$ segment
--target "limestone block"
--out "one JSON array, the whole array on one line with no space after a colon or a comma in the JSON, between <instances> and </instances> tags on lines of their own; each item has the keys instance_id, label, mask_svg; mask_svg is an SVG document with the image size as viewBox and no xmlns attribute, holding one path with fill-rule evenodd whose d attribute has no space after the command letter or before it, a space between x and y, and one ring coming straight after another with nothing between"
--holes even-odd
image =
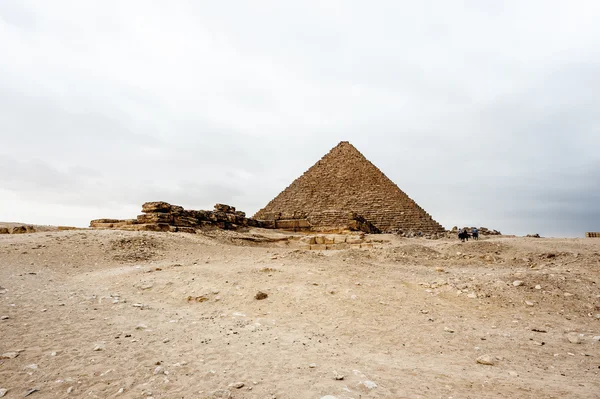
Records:
<instances>
[{"instance_id":1,"label":"limestone block","mask_svg":"<svg viewBox=\"0 0 600 399\"><path fill-rule=\"evenodd\" d=\"M324 239L324 243L327 244L334 244L335 240L335 237L333 236L325 236Z\"/></svg>"},{"instance_id":2,"label":"limestone block","mask_svg":"<svg viewBox=\"0 0 600 399\"><path fill-rule=\"evenodd\" d=\"M314 244L316 245L311 245L310 248L312 250L326 250L327 248L328 247L324 244Z\"/></svg>"},{"instance_id":3,"label":"limestone block","mask_svg":"<svg viewBox=\"0 0 600 399\"><path fill-rule=\"evenodd\" d=\"M158 201L154 202L147 202L142 205L142 212L145 213L152 213L159 212L164 213L171 212L171 204L168 203L163 201Z\"/></svg>"},{"instance_id":4,"label":"limestone block","mask_svg":"<svg viewBox=\"0 0 600 399\"><path fill-rule=\"evenodd\" d=\"M334 243L337 244L345 243L347 238L347 236L345 235L338 235L334 236Z\"/></svg>"},{"instance_id":5,"label":"limestone block","mask_svg":"<svg viewBox=\"0 0 600 399\"><path fill-rule=\"evenodd\" d=\"M362 238L359 236L349 236L346 238L346 242L350 244L360 244L363 242L363 238Z\"/></svg>"},{"instance_id":6,"label":"limestone block","mask_svg":"<svg viewBox=\"0 0 600 399\"><path fill-rule=\"evenodd\" d=\"M319 235L314 237L315 240L315 244L319 245L321 244L325 244L325 237Z\"/></svg>"},{"instance_id":7,"label":"limestone block","mask_svg":"<svg viewBox=\"0 0 600 399\"><path fill-rule=\"evenodd\" d=\"M141 224L149 224L162 223L171 224L173 221L173 216L168 213L148 213L137 216L137 222Z\"/></svg>"}]
</instances>

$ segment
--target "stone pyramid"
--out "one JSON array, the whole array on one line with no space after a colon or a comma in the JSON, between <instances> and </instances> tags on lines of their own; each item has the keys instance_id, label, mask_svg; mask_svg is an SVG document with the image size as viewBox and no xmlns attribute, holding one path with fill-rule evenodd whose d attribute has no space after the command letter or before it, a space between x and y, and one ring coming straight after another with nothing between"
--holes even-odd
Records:
<instances>
[{"instance_id":1,"label":"stone pyramid","mask_svg":"<svg viewBox=\"0 0 600 399\"><path fill-rule=\"evenodd\" d=\"M374 165L370 162L352 145L346 141L342 141L262 209L255 214L253 219L264 220L282 220L305 219L313 227L321 230L334 229L347 224L349 213L360 216L383 232L394 232L398 231L409 232L435 233L444 232L444 228L401 190Z\"/></svg>"}]
</instances>

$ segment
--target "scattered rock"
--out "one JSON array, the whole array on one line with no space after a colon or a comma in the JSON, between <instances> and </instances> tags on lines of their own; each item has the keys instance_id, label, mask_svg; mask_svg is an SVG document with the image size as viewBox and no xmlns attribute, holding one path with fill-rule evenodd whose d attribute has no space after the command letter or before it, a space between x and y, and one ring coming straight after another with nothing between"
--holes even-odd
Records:
<instances>
[{"instance_id":1,"label":"scattered rock","mask_svg":"<svg viewBox=\"0 0 600 399\"><path fill-rule=\"evenodd\" d=\"M536 285L535 288L537 290L541 290L542 286L541 288L541 285Z\"/></svg>"},{"instance_id":2,"label":"scattered rock","mask_svg":"<svg viewBox=\"0 0 600 399\"><path fill-rule=\"evenodd\" d=\"M534 306L534 303L530 301L525 301L525 303L526 305L531 307Z\"/></svg>"},{"instance_id":3,"label":"scattered rock","mask_svg":"<svg viewBox=\"0 0 600 399\"><path fill-rule=\"evenodd\" d=\"M7 352L1 355L0 354L0 359L13 359L19 356L19 353L17 352Z\"/></svg>"},{"instance_id":4,"label":"scattered rock","mask_svg":"<svg viewBox=\"0 0 600 399\"><path fill-rule=\"evenodd\" d=\"M368 380L366 380L359 383L359 385L360 385L368 390L371 390L377 388L377 384L375 382Z\"/></svg>"},{"instance_id":5,"label":"scattered rock","mask_svg":"<svg viewBox=\"0 0 600 399\"><path fill-rule=\"evenodd\" d=\"M228 390L217 390L210 392L209 397L215 399L227 399L231 398L231 392Z\"/></svg>"},{"instance_id":6,"label":"scattered rock","mask_svg":"<svg viewBox=\"0 0 600 399\"><path fill-rule=\"evenodd\" d=\"M258 291L256 295L255 294L255 299L258 300L262 300L267 298L268 296L269 295L261 291Z\"/></svg>"},{"instance_id":7,"label":"scattered rock","mask_svg":"<svg viewBox=\"0 0 600 399\"><path fill-rule=\"evenodd\" d=\"M340 375L337 371L333 371L333 379L336 380L344 380L345 376L341 374Z\"/></svg>"},{"instance_id":8,"label":"scattered rock","mask_svg":"<svg viewBox=\"0 0 600 399\"><path fill-rule=\"evenodd\" d=\"M31 364L24 366L23 370L36 370L38 369L38 365L36 364Z\"/></svg>"},{"instance_id":9,"label":"scattered rock","mask_svg":"<svg viewBox=\"0 0 600 399\"><path fill-rule=\"evenodd\" d=\"M448 327L444 327L444 331L451 333L453 333L456 331L453 329Z\"/></svg>"},{"instance_id":10,"label":"scattered rock","mask_svg":"<svg viewBox=\"0 0 600 399\"><path fill-rule=\"evenodd\" d=\"M237 382L229 384L229 387L236 388L236 389L240 389L244 387L246 385L242 382Z\"/></svg>"},{"instance_id":11,"label":"scattered rock","mask_svg":"<svg viewBox=\"0 0 600 399\"><path fill-rule=\"evenodd\" d=\"M67 394L71 394L73 392L74 388L72 386L68 388L66 392Z\"/></svg>"},{"instance_id":12,"label":"scattered rock","mask_svg":"<svg viewBox=\"0 0 600 399\"><path fill-rule=\"evenodd\" d=\"M148 327L144 324L139 324L134 328L137 330L146 330Z\"/></svg>"},{"instance_id":13,"label":"scattered rock","mask_svg":"<svg viewBox=\"0 0 600 399\"><path fill-rule=\"evenodd\" d=\"M1 388L0 389L0 398L4 397L8 391L7 389Z\"/></svg>"},{"instance_id":14,"label":"scattered rock","mask_svg":"<svg viewBox=\"0 0 600 399\"><path fill-rule=\"evenodd\" d=\"M578 333L571 333L567 335L567 339L570 343L577 344L581 344L582 342L582 340Z\"/></svg>"},{"instance_id":15,"label":"scattered rock","mask_svg":"<svg viewBox=\"0 0 600 399\"><path fill-rule=\"evenodd\" d=\"M516 287L521 286L523 285L523 281L519 280L514 280L512 284Z\"/></svg>"},{"instance_id":16,"label":"scattered rock","mask_svg":"<svg viewBox=\"0 0 600 399\"><path fill-rule=\"evenodd\" d=\"M476 361L478 364L487 365L495 365L495 360L492 356L488 355L482 355L476 359Z\"/></svg>"},{"instance_id":17,"label":"scattered rock","mask_svg":"<svg viewBox=\"0 0 600 399\"><path fill-rule=\"evenodd\" d=\"M317 367L316 363L311 363L310 365L309 363L309 368L316 368Z\"/></svg>"},{"instance_id":18,"label":"scattered rock","mask_svg":"<svg viewBox=\"0 0 600 399\"><path fill-rule=\"evenodd\" d=\"M97 344L93 349L93 351L103 351L105 349L103 344Z\"/></svg>"},{"instance_id":19,"label":"scattered rock","mask_svg":"<svg viewBox=\"0 0 600 399\"><path fill-rule=\"evenodd\" d=\"M571 293L566 292L562 295L564 295L564 297L571 297L574 295Z\"/></svg>"},{"instance_id":20,"label":"scattered rock","mask_svg":"<svg viewBox=\"0 0 600 399\"><path fill-rule=\"evenodd\" d=\"M9 316L3 315L5 316L1 316L0 319L1 320L8 320L9 318Z\"/></svg>"},{"instance_id":21,"label":"scattered rock","mask_svg":"<svg viewBox=\"0 0 600 399\"><path fill-rule=\"evenodd\" d=\"M163 374L164 374L164 368L162 366L158 366L154 369L153 373L154 375Z\"/></svg>"}]
</instances>

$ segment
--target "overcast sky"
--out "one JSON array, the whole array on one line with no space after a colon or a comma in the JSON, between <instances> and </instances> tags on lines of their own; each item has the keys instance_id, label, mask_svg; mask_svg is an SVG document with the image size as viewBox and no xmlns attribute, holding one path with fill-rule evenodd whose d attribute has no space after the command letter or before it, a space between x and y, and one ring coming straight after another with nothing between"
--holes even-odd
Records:
<instances>
[{"instance_id":1,"label":"overcast sky","mask_svg":"<svg viewBox=\"0 0 600 399\"><path fill-rule=\"evenodd\" d=\"M251 215L256 212L340 141L349 141L447 229L455 225L475 225L498 229L507 234L538 233L549 236L583 236L583 232L600 230L600 1L531 0L401 1L235 1L1 0L0 11L0 221L87 226L91 218L134 218L145 201L162 200L194 209L211 209L216 202L231 204Z\"/></svg>"}]
</instances>

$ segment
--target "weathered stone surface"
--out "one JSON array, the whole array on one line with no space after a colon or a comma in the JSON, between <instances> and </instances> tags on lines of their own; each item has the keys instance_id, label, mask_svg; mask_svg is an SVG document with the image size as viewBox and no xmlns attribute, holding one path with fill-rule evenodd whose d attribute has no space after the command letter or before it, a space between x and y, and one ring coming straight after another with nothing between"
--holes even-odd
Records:
<instances>
[{"instance_id":1,"label":"weathered stone surface","mask_svg":"<svg viewBox=\"0 0 600 399\"><path fill-rule=\"evenodd\" d=\"M166 213L171 212L171 208L172 208L171 204L161 201L157 201L155 202L147 202L142 205L142 212L145 213Z\"/></svg>"},{"instance_id":2,"label":"weathered stone surface","mask_svg":"<svg viewBox=\"0 0 600 399\"><path fill-rule=\"evenodd\" d=\"M197 228L207 228L236 229L247 226L261 227L261 222L245 218L245 212L236 211L234 207L222 204L215 204L215 211L195 210L185 210L182 206L172 205L163 201L156 201L143 204L142 209L143 214L132 220L106 219L98 219L90 221L90 228L117 228L125 230L180 232L195 233Z\"/></svg>"},{"instance_id":3,"label":"weathered stone surface","mask_svg":"<svg viewBox=\"0 0 600 399\"><path fill-rule=\"evenodd\" d=\"M27 228L24 226L15 226L11 228L10 233L13 234L23 234L27 233Z\"/></svg>"},{"instance_id":4,"label":"weathered stone surface","mask_svg":"<svg viewBox=\"0 0 600 399\"><path fill-rule=\"evenodd\" d=\"M253 219L264 220L279 220L284 215L303 215L314 228L337 229L351 226L362 231L361 225L371 225L380 231L387 232L396 229L419 231L425 233L444 232L443 227L438 223L403 192L376 167L348 142L341 142L326 155L255 215ZM362 218L350 223L352 214L358 215ZM294 219L300 217L288 217Z\"/></svg>"},{"instance_id":5,"label":"weathered stone surface","mask_svg":"<svg viewBox=\"0 0 600 399\"><path fill-rule=\"evenodd\" d=\"M158 223L164 223L171 224L173 221L173 216L169 213L148 213L137 216L137 220L139 224Z\"/></svg>"}]
</instances>

